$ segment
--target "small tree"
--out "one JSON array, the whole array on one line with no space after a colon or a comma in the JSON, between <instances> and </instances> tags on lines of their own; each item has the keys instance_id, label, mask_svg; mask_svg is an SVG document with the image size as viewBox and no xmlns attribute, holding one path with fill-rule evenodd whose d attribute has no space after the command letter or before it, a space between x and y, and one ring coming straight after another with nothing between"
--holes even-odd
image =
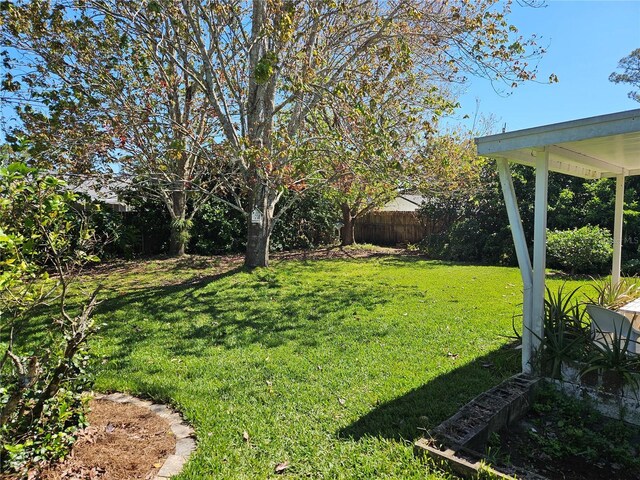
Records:
<instances>
[{"instance_id":1,"label":"small tree","mask_svg":"<svg viewBox=\"0 0 640 480\"><path fill-rule=\"evenodd\" d=\"M141 196L162 202L171 218L170 254L183 255L190 236L190 226L198 209L217 188L219 124L208 105L203 91L188 73L189 54L178 50L180 40L174 30L151 27L149 32L151 45L166 43L167 47L148 52L136 36L124 31L120 23L79 2L12 1L0 10L0 46L8 48L1 53L6 70L2 81L3 101L14 105L21 124L10 130L8 138L24 135L30 139L31 162L44 168L94 174L107 164L118 163L122 172L137 178L136 187ZM98 180L107 183L111 179L106 176Z\"/></svg>"},{"instance_id":2,"label":"small tree","mask_svg":"<svg viewBox=\"0 0 640 480\"><path fill-rule=\"evenodd\" d=\"M72 313L67 306L70 280L83 263L97 259L89 253L92 246L92 234L75 204L77 197L65 188L65 183L18 162L0 168L0 347L5 351L0 358L0 472L17 472L24 475L32 464L59 458L65 455L74 438L73 434L84 422L83 394L89 382L86 372L86 341L95 328L91 316L97 304L97 289L82 307ZM44 307L44 325L38 326L47 332L43 340L34 341L27 333L39 319L34 310L38 306Z\"/></svg>"},{"instance_id":3,"label":"small tree","mask_svg":"<svg viewBox=\"0 0 640 480\"><path fill-rule=\"evenodd\" d=\"M389 68L381 68L377 63L369 68L361 68L351 81L326 103L325 107L317 117L308 121L309 137L322 139L316 143L320 156L322 151L326 157L326 175L342 214L343 226L341 236L342 246L355 243L354 231L355 223L359 218L396 197L401 190L413 189L427 169L423 160L427 159L419 151L430 138L438 118L443 112L453 112L454 103L425 78L410 74L411 62L408 58L400 59ZM388 75L388 70L403 70L404 75Z\"/></svg>"}]
</instances>

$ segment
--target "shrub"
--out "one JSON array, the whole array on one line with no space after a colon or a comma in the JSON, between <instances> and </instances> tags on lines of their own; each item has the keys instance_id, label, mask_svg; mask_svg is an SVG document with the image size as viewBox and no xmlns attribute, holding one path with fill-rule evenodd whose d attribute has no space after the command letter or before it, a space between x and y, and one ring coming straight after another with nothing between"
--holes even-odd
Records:
<instances>
[{"instance_id":1,"label":"shrub","mask_svg":"<svg viewBox=\"0 0 640 480\"><path fill-rule=\"evenodd\" d=\"M312 248L332 241L336 222L339 218L335 204L320 191L314 191L295 198L292 193L285 193L276 213L279 217L272 234L270 246L272 251ZM200 208L193 220L192 236L189 248L190 252L206 255L236 252L244 250L246 243L247 221L243 214L222 202L212 199ZM281 211L285 204L289 207Z\"/></svg>"},{"instance_id":2,"label":"shrub","mask_svg":"<svg viewBox=\"0 0 640 480\"><path fill-rule=\"evenodd\" d=\"M517 264L507 216L495 170L492 166L481 169L481 184L460 189L428 192L429 199L418 212L429 233L418 246L428 257L448 260L510 265ZM527 217L523 217L525 231L529 233Z\"/></svg>"},{"instance_id":3,"label":"shrub","mask_svg":"<svg viewBox=\"0 0 640 480\"><path fill-rule=\"evenodd\" d=\"M246 240L246 231L247 227L245 218L242 213L219 201L210 199L206 204L202 205L194 217L191 232L192 237L189 246L189 251L196 254L207 255L237 252L243 250Z\"/></svg>"},{"instance_id":4,"label":"shrub","mask_svg":"<svg viewBox=\"0 0 640 480\"><path fill-rule=\"evenodd\" d=\"M488 162L481 172L479 185L441 191L428 189L423 192L430 199L422 210L422 218L432 233L422 242L421 249L431 257L454 260L479 261L486 263L515 264L515 256L502 193L493 162ZM564 230L589 224L612 229L615 199L615 183L610 179L587 180L552 172L549 176L549 207L548 226L550 230ZM625 182L625 216L623 249L624 271L627 275L640 274L640 262L631 260L639 258L638 245L640 237L640 205L638 201L640 189L640 176L631 176ZM532 239L534 226L535 170L529 167L515 164L510 168L526 239Z\"/></svg>"},{"instance_id":5,"label":"shrub","mask_svg":"<svg viewBox=\"0 0 640 480\"><path fill-rule=\"evenodd\" d=\"M622 274L626 276L636 276L640 275L640 259L634 258L627 261L623 263L622 268Z\"/></svg>"},{"instance_id":6,"label":"shrub","mask_svg":"<svg viewBox=\"0 0 640 480\"><path fill-rule=\"evenodd\" d=\"M547 250L550 266L560 268L573 274L605 273L611 261L613 251L611 234L608 230L595 226L588 225L578 229L558 231L549 231L547 238Z\"/></svg>"},{"instance_id":7,"label":"shrub","mask_svg":"<svg viewBox=\"0 0 640 480\"><path fill-rule=\"evenodd\" d=\"M94 330L91 315L97 304L95 291L86 304L73 313L66 306L71 275L85 262L97 260L91 253L94 238L92 230L88 228L82 211L76 209L78 197L66 189L66 183L18 163L0 169L0 346L4 351L0 356L0 473L12 472L24 477L32 464L63 457L74 440L74 432L84 424L83 392L90 383L86 372L87 354L87 339ZM35 324L34 309L39 306L46 319ZM29 332L42 331L46 334L33 339Z\"/></svg>"},{"instance_id":8,"label":"shrub","mask_svg":"<svg viewBox=\"0 0 640 480\"><path fill-rule=\"evenodd\" d=\"M166 207L156 200L147 198L138 191L123 192L123 200L132 207L133 211L127 212L109 212L110 228L113 240L108 247L108 253L117 256L122 256L130 258L142 255L154 255L167 253L169 248L170 228L171 220Z\"/></svg>"},{"instance_id":9,"label":"shrub","mask_svg":"<svg viewBox=\"0 0 640 480\"><path fill-rule=\"evenodd\" d=\"M296 198L284 198L281 205L286 205L288 199L294 203L283 212L274 228L271 240L271 250L276 251L313 248L336 241L335 225L341 219L335 203L321 191L312 191ZM295 194L285 194L290 197Z\"/></svg>"}]
</instances>

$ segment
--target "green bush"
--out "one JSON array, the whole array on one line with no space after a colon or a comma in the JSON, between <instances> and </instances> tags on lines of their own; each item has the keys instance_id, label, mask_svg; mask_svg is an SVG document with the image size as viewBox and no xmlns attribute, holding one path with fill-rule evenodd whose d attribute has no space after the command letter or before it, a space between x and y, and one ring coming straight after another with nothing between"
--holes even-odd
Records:
<instances>
[{"instance_id":1,"label":"green bush","mask_svg":"<svg viewBox=\"0 0 640 480\"><path fill-rule=\"evenodd\" d=\"M32 464L58 459L64 456L75 439L74 433L85 424L83 393L91 383L87 370L87 339L95 330L91 315L97 304L96 291L86 303L71 311L66 306L71 278L85 262L98 260L92 253L95 239L93 230L87 227L84 209L78 209L78 196L68 190L65 183L20 163L13 163L0 169L0 350L0 473L14 473L24 478ZM35 307L41 307L40 312L46 319L34 320ZM44 331L44 335L33 338L34 331Z\"/></svg>"},{"instance_id":2,"label":"green bush","mask_svg":"<svg viewBox=\"0 0 640 480\"><path fill-rule=\"evenodd\" d=\"M429 197L429 201L421 211L422 220L431 232L419 247L423 252L433 258L499 264L516 265L516 259L504 201L494 163L489 161L481 172L479 185L441 191L426 189L423 193ZM615 182L611 179L586 180L558 173L549 173L548 195L549 206L548 225L549 230L563 230L590 225L611 229L613 225L615 198ZM625 239L622 248L623 271L627 274L640 274L638 243L640 236L640 176L631 176L625 181L625 206L624 231ZM511 168L513 183L517 198L525 236L528 240L533 239L535 186L535 170L529 167L515 164Z\"/></svg>"},{"instance_id":3,"label":"green bush","mask_svg":"<svg viewBox=\"0 0 640 480\"><path fill-rule=\"evenodd\" d=\"M622 274L625 276L636 276L640 275L640 259L634 258L623 263L622 268Z\"/></svg>"},{"instance_id":4,"label":"green bush","mask_svg":"<svg viewBox=\"0 0 640 480\"><path fill-rule=\"evenodd\" d=\"M108 216L108 227L111 234L111 241L107 248L107 253L113 256L131 258L143 255L154 255L167 253L169 248L170 228L171 220L165 206L156 200L147 198L136 190L123 193L123 201L133 208L130 212L117 212L109 211Z\"/></svg>"},{"instance_id":5,"label":"green bush","mask_svg":"<svg viewBox=\"0 0 640 480\"><path fill-rule=\"evenodd\" d=\"M294 199L290 197L292 193L285 194L280 208L290 200L294 203L283 212L274 227L271 240L271 251L283 251L297 249L311 249L335 241L335 225L340 219L340 215L335 203L321 191L312 191Z\"/></svg>"},{"instance_id":6,"label":"green bush","mask_svg":"<svg viewBox=\"0 0 640 480\"><path fill-rule=\"evenodd\" d=\"M293 197L294 193L286 193L275 212L279 217L273 229L270 246L272 251L281 251L312 248L332 242L335 229L334 225L339 218L338 211L334 203L320 191L314 191L299 197ZM206 204L202 205L193 220L192 235L188 250L193 253L207 255L240 252L246 248L247 222L242 213L219 201L209 200ZM289 207L282 211L284 205Z\"/></svg>"},{"instance_id":7,"label":"green bush","mask_svg":"<svg viewBox=\"0 0 640 480\"><path fill-rule=\"evenodd\" d=\"M419 247L422 252L431 258L458 261L507 265L516 265L516 258L506 210L495 171L493 167L483 169L481 174L482 184L473 188L471 193L465 189L449 190L428 193L429 199L421 208L419 212L422 222L430 233L420 242ZM527 235L530 231L530 222L524 217L524 227Z\"/></svg>"},{"instance_id":8,"label":"green bush","mask_svg":"<svg viewBox=\"0 0 640 480\"><path fill-rule=\"evenodd\" d=\"M608 230L595 226L588 225L578 229L549 231L547 237L547 251L549 259L549 266L559 268L573 274L590 274L605 273L610 265L613 251L611 234Z\"/></svg>"},{"instance_id":9,"label":"green bush","mask_svg":"<svg viewBox=\"0 0 640 480\"><path fill-rule=\"evenodd\" d=\"M246 243L247 222L243 214L222 202L211 199L205 204L201 205L193 220L193 226L191 230L191 240L188 247L188 252L203 255L209 255L231 253L242 251Z\"/></svg>"}]
</instances>

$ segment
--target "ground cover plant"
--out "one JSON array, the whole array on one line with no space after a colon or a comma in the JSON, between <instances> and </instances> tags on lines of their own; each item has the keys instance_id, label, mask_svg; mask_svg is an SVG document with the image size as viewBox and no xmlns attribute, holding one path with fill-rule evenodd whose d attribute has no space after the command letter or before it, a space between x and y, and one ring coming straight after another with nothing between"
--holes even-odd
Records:
<instances>
[{"instance_id":1,"label":"ground cover plant","mask_svg":"<svg viewBox=\"0 0 640 480\"><path fill-rule=\"evenodd\" d=\"M519 370L519 350L511 349L512 316L518 313L522 296L519 271L511 268L456 265L423 260L418 256L377 255L374 249L366 249L367 258L293 259L276 261L274 267L248 272L241 268L242 257L192 257L182 260L159 260L99 267L85 283L86 288L101 281L106 299L100 306L95 320L103 325L93 346L99 371L95 388L101 391L125 391L173 404L195 428L199 447L179 479L228 478L270 478L278 465L286 465L285 476L295 478L448 478L447 474L429 469L412 454L412 441L454 413L471 398ZM355 258L364 251L348 251Z\"/></svg>"},{"instance_id":2,"label":"ground cover plant","mask_svg":"<svg viewBox=\"0 0 640 480\"><path fill-rule=\"evenodd\" d=\"M550 386L538 391L536 400L531 411L515 426L503 432L493 435L487 448L493 464L512 465L523 467L549 478L563 478L569 480L595 480L604 478L635 479L640 468L640 436L637 428L623 422L604 418L588 404L568 397L554 390Z\"/></svg>"}]
</instances>

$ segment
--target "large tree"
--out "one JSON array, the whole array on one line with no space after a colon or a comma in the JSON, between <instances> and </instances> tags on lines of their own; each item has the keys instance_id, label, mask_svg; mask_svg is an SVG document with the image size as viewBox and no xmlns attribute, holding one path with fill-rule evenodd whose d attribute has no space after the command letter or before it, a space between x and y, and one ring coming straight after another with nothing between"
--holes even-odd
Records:
<instances>
[{"instance_id":1,"label":"large tree","mask_svg":"<svg viewBox=\"0 0 640 480\"><path fill-rule=\"evenodd\" d=\"M297 2L274 0L239 1L231 0L154 0L142 5L138 2L118 0L91 0L88 4L120 22L129 33L144 45L146 55L157 56L173 50L177 69L183 70L204 93L221 128L220 142L234 175L236 204L247 216L248 230L246 266L268 265L269 240L273 228L275 208L286 189L303 191L324 176L313 146L317 143L306 135L308 123L342 91L349 89L354 73L373 65L386 71L389 79L407 72L397 64L408 63L412 72L426 80L463 81L463 73L478 74L512 84L532 79L535 73L525 59L541 54L534 41L515 37L517 30L506 21L509 5L498 4L495 0L438 2L414 1L352 1L312 0Z\"/></svg>"},{"instance_id":2,"label":"large tree","mask_svg":"<svg viewBox=\"0 0 640 480\"><path fill-rule=\"evenodd\" d=\"M10 47L5 54L7 72L4 80L5 100L15 102L22 124L9 133L28 137L32 145L31 152L40 165L75 172L94 172L97 165L116 162L121 174L130 176L143 195L155 198L165 204L171 218L170 253L184 255L191 221L198 209L217 187L218 154L216 140L219 126L202 91L187 72L188 59L171 46L178 40L167 36L173 32L149 32L143 40L149 42L167 42L168 46L150 56L140 39L128 34L113 17L103 15L81 3L27 1L11 3L1 14L4 25L0 39L2 45Z\"/></svg>"},{"instance_id":3,"label":"large tree","mask_svg":"<svg viewBox=\"0 0 640 480\"><path fill-rule=\"evenodd\" d=\"M622 72L614 72L609 76L609 80L617 84L622 83L630 84L635 90L628 92L628 97L633 100L640 102L640 48L634 50L627 56L621 59L618 64L618 69L622 70Z\"/></svg>"}]
</instances>

